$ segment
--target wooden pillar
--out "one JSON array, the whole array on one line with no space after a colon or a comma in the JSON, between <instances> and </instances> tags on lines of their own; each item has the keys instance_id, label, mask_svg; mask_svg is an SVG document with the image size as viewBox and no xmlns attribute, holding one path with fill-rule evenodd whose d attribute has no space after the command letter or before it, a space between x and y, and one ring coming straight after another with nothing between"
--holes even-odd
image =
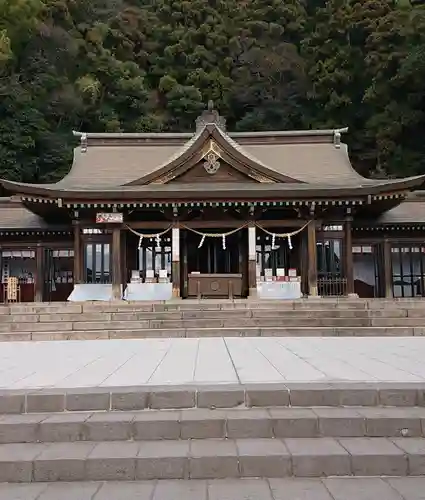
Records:
<instances>
[{"instance_id":1,"label":"wooden pillar","mask_svg":"<svg viewBox=\"0 0 425 500\"><path fill-rule=\"evenodd\" d=\"M317 259L316 236L316 223L313 219L309 224L307 228L308 246L308 273L309 295L312 296L318 296L317 275Z\"/></svg>"},{"instance_id":2,"label":"wooden pillar","mask_svg":"<svg viewBox=\"0 0 425 500\"><path fill-rule=\"evenodd\" d=\"M41 245L41 243L38 243L36 249L36 256L35 254L36 262L36 270L34 284L34 302L43 302L44 276L44 249Z\"/></svg>"},{"instance_id":3,"label":"wooden pillar","mask_svg":"<svg viewBox=\"0 0 425 500\"><path fill-rule=\"evenodd\" d=\"M180 231L179 227L173 227L172 230L172 290L173 298L180 298L181 294L180 293Z\"/></svg>"},{"instance_id":4,"label":"wooden pillar","mask_svg":"<svg viewBox=\"0 0 425 500\"><path fill-rule=\"evenodd\" d=\"M187 239L188 235L188 231L186 229L182 234L182 249L183 253L182 257L181 270L182 275L181 284L182 284L181 295L185 299L188 295L188 243Z\"/></svg>"},{"instance_id":5,"label":"wooden pillar","mask_svg":"<svg viewBox=\"0 0 425 500\"><path fill-rule=\"evenodd\" d=\"M121 251L122 261L121 278L121 282L126 285L130 280L130 274L128 269L127 248L127 238L128 232L124 231L121 236Z\"/></svg>"},{"instance_id":6,"label":"wooden pillar","mask_svg":"<svg viewBox=\"0 0 425 500\"><path fill-rule=\"evenodd\" d=\"M83 267L82 248L81 229L79 221L74 221L74 259L73 280L74 284L79 284L83 282L84 278Z\"/></svg>"},{"instance_id":7,"label":"wooden pillar","mask_svg":"<svg viewBox=\"0 0 425 500\"><path fill-rule=\"evenodd\" d=\"M113 300L121 300L122 296L122 275L121 268L122 270L121 255L121 227L114 227L112 231L112 290Z\"/></svg>"},{"instance_id":8,"label":"wooden pillar","mask_svg":"<svg viewBox=\"0 0 425 500\"><path fill-rule=\"evenodd\" d=\"M248 277L249 297L257 297L257 286L256 279L257 281L256 272L256 229L255 225L250 225L248 228Z\"/></svg>"},{"instance_id":9,"label":"wooden pillar","mask_svg":"<svg viewBox=\"0 0 425 500\"><path fill-rule=\"evenodd\" d=\"M392 275L391 244L389 240L385 238L383 245L383 265L377 268L383 271L383 275L384 290L385 298L393 298Z\"/></svg>"},{"instance_id":10,"label":"wooden pillar","mask_svg":"<svg viewBox=\"0 0 425 500\"><path fill-rule=\"evenodd\" d=\"M344 253L345 261L345 275L347 282L347 288L346 292L348 296L353 295L354 293L354 281L353 264L352 241L352 217L347 217L345 224L345 249Z\"/></svg>"},{"instance_id":11,"label":"wooden pillar","mask_svg":"<svg viewBox=\"0 0 425 500\"><path fill-rule=\"evenodd\" d=\"M301 281L302 295L305 296L309 295L309 282L308 271L309 267L308 248L308 231L302 231L300 238L300 243L301 241L299 254L300 264L300 271Z\"/></svg>"}]
</instances>

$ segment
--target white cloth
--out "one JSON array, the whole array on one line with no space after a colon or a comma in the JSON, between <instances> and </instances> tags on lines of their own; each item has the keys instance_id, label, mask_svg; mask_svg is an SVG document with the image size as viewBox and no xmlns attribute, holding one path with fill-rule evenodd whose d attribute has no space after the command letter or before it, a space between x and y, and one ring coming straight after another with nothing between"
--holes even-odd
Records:
<instances>
[{"instance_id":1,"label":"white cloth","mask_svg":"<svg viewBox=\"0 0 425 500\"><path fill-rule=\"evenodd\" d=\"M72 292L67 300L73 302L96 301L113 301L112 284L96 284L90 283L88 284L75 284Z\"/></svg>"},{"instance_id":2,"label":"white cloth","mask_svg":"<svg viewBox=\"0 0 425 500\"><path fill-rule=\"evenodd\" d=\"M128 301L166 301L172 299L172 283L129 283L125 291L124 295L124 299Z\"/></svg>"},{"instance_id":3,"label":"white cloth","mask_svg":"<svg viewBox=\"0 0 425 500\"><path fill-rule=\"evenodd\" d=\"M257 282L257 296L261 299L272 299L293 300L301 298L301 285L300 281L290 281L286 282L274 281L272 282Z\"/></svg>"}]
</instances>

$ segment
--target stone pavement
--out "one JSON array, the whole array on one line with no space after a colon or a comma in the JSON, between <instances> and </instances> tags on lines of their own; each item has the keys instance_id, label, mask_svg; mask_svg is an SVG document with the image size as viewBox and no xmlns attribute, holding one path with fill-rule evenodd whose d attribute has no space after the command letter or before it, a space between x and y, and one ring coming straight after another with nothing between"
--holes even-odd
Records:
<instances>
[{"instance_id":1,"label":"stone pavement","mask_svg":"<svg viewBox=\"0 0 425 500\"><path fill-rule=\"evenodd\" d=\"M130 482L42 483L20 484L0 484L0 500L201 500L375 500L379 498L383 500L425 500L425 477L409 478L347 478L306 479L234 479L199 481L170 480L158 481Z\"/></svg>"},{"instance_id":2,"label":"stone pavement","mask_svg":"<svg viewBox=\"0 0 425 500\"><path fill-rule=\"evenodd\" d=\"M145 339L41 342L9 342L0 344L0 389L7 390L50 388L70 388L140 386L218 385L286 383L301 383L306 384L339 382L360 383L364 382L416 384L425 382L425 341L419 337L375 337L349 338L315 337L292 338L268 337L264 338L241 338Z\"/></svg>"}]
</instances>

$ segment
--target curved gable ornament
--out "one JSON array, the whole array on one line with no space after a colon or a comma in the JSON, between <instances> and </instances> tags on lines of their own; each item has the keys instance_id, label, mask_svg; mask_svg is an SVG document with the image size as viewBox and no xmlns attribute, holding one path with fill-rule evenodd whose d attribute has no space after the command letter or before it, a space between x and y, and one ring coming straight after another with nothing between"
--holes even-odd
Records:
<instances>
[{"instance_id":1,"label":"curved gable ornament","mask_svg":"<svg viewBox=\"0 0 425 500\"><path fill-rule=\"evenodd\" d=\"M205 160L203 166L205 170L208 174L213 175L218 171L221 165L219 161L221 157L220 153L220 149L216 143L212 140L209 140L207 148L203 152L202 158Z\"/></svg>"},{"instance_id":2,"label":"curved gable ornament","mask_svg":"<svg viewBox=\"0 0 425 500\"><path fill-rule=\"evenodd\" d=\"M220 164L218 155L212 151L211 151L204 157L205 161L203 165L205 170L208 174L213 175L219 170L220 166Z\"/></svg>"}]
</instances>

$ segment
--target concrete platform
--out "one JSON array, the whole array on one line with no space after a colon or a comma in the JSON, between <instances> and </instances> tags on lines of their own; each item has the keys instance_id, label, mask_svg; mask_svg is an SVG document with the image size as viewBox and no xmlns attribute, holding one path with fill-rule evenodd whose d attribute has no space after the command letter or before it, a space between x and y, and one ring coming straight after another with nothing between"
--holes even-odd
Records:
<instances>
[{"instance_id":1,"label":"concrete platform","mask_svg":"<svg viewBox=\"0 0 425 500\"><path fill-rule=\"evenodd\" d=\"M131 498L135 500L277 500L369 500L377 498L388 500L423 500L425 496L425 477L381 478L374 477L364 478L340 477L338 478L310 479L244 479L204 480L173 480L126 482L106 482L39 483L25 484L0 484L0 500L110 500Z\"/></svg>"},{"instance_id":2,"label":"concrete platform","mask_svg":"<svg viewBox=\"0 0 425 500\"><path fill-rule=\"evenodd\" d=\"M117 340L36 342L13 342L0 344L0 390L35 390L45 388L106 388L139 386L177 386L230 385L288 383L312 384L321 383L380 383L425 384L425 339L412 337L394 338L313 338L230 338Z\"/></svg>"}]
</instances>

